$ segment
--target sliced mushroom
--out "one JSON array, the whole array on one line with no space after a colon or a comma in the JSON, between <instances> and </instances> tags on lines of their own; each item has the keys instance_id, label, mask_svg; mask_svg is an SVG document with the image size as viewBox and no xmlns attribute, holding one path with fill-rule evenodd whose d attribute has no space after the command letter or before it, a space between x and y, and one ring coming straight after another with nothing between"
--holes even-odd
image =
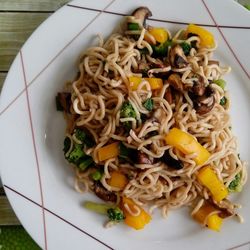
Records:
<instances>
[{"instance_id":1,"label":"sliced mushroom","mask_svg":"<svg viewBox=\"0 0 250 250\"><path fill-rule=\"evenodd\" d=\"M105 188L100 182L95 182L94 185L93 190L96 195L101 199L105 201L116 202L117 198L116 194L113 192L109 191L106 189Z\"/></svg>"},{"instance_id":2,"label":"sliced mushroom","mask_svg":"<svg viewBox=\"0 0 250 250\"><path fill-rule=\"evenodd\" d=\"M209 60L208 63L208 65L218 65L219 67L219 61L213 60Z\"/></svg>"},{"instance_id":3,"label":"sliced mushroom","mask_svg":"<svg viewBox=\"0 0 250 250\"><path fill-rule=\"evenodd\" d=\"M168 167L178 170L183 168L183 165L181 161L175 159L170 155L169 150L167 150L163 153L165 154L161 157L161 161L165 163Z\"/></svg>"},{"instance_id":4,"label":"sliced mushroom","mask_svg":"<svg viewBox=\"0 0 250 250\"><path fill-rule=\"evenodd\" d=\"M173 101L172 91L170 87L168 88L167 89L165 93L165 96L164 96L166 100L167 100L170 105L174 102Z\"/></svg>"},{"instance_id":5,"label":"sliced mushroom","mask_svg":"<svg viewBox=\"0 0 250 250\"><path fill-rule=\"evenodd\" d=\"M70 113L71 99L71 93L65 92L58 92L57 96L56 97L56 106L58 111L64 111L68 113Z\"/></svg>"},{"instance_id":6,"label":"sliced mushroom","mask_svg":"<svg viewBox=\"0 0 250 250\"><path fill-rule=\"evenodd\" d=\"M198 96L203 96L205 92L206 89L204 79L203 77L199 76L199 77L198 81L195 81L193 86L192 89L193 93Z\"/></svg>"},{"instance_id":7,"label":"sliced mushroom","mask_svg":"<svg viewBox=\"0 0 250 250\"><path fill-rule=\"evenodd\" d=\"M183 92L184 88L184 85L182 81L180 76L176 73L171 74L168 78L168 81L167 81L174 89L178 91Z\"/></svg>"},{"instance_id":8,"label":"sliced mushroom","mask_svg":"<svg viewBox=\"0 0 250 250\"><path fill-rule=\"evenodd\" d=\"M142 7L137 8L132 14L138 21L141 26L145 26L145 23L147 18L152 16L152 12L146 7L142 6Z\"/></svg>"},{"instance_id":9,"label":"sliced mushroom","mask_svg":"<svg viewBox=\"0 0 250 250\"><path fill-rule=\"evenodd\" d=\"M215 102L214 91L209 87L207 87L205 92L204 95L196 97L193 101L194 101L194 107L199 115L203 115L211 111L213 108L215 104Z\"/></svg>"},{"instance_id":10,"label":"sliced mushroom","mask_svg":"<svg viewBox=\"0 0 250 250\"><path fill-rule=\"evenodd\" d=\"M142 152L138 151L137 158L137 163L140 164L153 164L153 162L149 157L148 155Z\"/></svg>"},{"instance_id":11,"label":"sliced mushroom","mask_svg":"<svg viewBox=\"0 0 250 250\"><path fill-rule=\"evenodd\" d=\"M177 44L171 48L169 54L169 59L171 66L180 69L186 67L188 64L187 59L183 51L182 47L178 44Z\"/></svg>"},{"instance_id":12,"label":"sliced mushroom","mask_svg":"<svg viewBox=\"0 0 250 250\"><path fill-rule=\"evenodd\" d=\"M218 208L221 211L219 215L223 218L227 218L235 215L236 213L235 209L235 205L228 200L226 199L223 200L219 202L214 202L216 201L212 200L211 201L217 209Z\"/></svg>"}]
</instances>

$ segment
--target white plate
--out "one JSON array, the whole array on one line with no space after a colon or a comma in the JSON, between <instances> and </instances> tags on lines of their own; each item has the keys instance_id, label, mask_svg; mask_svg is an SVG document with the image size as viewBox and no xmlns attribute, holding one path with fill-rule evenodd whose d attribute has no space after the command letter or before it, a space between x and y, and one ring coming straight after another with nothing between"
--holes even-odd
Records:
<instances>
[{"instance_id":1,"label":"white plate","mask_svg":"<svg viewBox=\"0 0 250 250\"><path fill-rule=\"evenodd\" d=\"M102 0L77 0L60 9L39 27L29 39L18 54L10 70L2 92L0 110L1 114L0 131L1 136L0 165L2 181L9 199L20 221L35 240L44 249L104 249L108 248L121 249L226 249L243 244L245 247L250 240L250 202L249 198L250 186L248 181L242 193L236 196L235 200L243 205L241 212L245 219L245 224L240 224L233 220L226 220L220 233L203 229L190 218L188 208L172 212L166 221L156 213L152 222L142 231L135 231L123 225L108 229L101 227L105 219L82 208L82 202L93 197L88 194L84 195L75 192L73 188L73 174L63 157L62 148L65 124L61 113L55 110L55 94L61 90L65 80L73 78L76 73L76 60L80 52L94 42L94 37L98 32L107 36L121 19L121 14L129 14L136 7L146 5L152 10L153 16L149 23L153 25L166 27L173 31L183 28L189 22L206 25L209 30L213 32L219 45L216 56L221 62L232 67L232 73L226 77L232 100L232 110L233 130L239 140L241 158L250 162L250 140L249 136L250 114L250 86L249 82L250 66L250 15L244 8L233 1L223 0L218 1L182 0L153 1L127 0Z\"/></svg>"}]
</instances>

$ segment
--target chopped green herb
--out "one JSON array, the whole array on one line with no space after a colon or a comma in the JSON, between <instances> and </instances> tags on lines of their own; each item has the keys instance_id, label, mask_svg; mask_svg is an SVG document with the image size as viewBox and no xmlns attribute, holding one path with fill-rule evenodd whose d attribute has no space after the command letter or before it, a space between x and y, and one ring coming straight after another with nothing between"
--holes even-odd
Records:
<instances>
[{"instance_id":1,"label":"chopped green herb","mask_svg":"<svg viewBox=\"0 0 250 250\"><path fill-rule=\"evenodd\" d=\"M147 98L149 99L146 99L144 103L143 102L143 106L149 111L152 111L154 106L154 102L152 98Z\"/></svg>"},{"instance_id":2,"label":"chopped green herb","mask_svg":"<svg viewBox=\"0 0 250 250\"><path fill-rule=\"evenodd\" d=\"M226 85L226 81L222 79L217 79L219 80L215 80L212 82L219 86L224 90Z\"/></svg>"},{"instance_id":3,"label":"chopped green herb","mask_svg":"<svg viewBox=\"0 0 250 250\"><path fill-rule=\"evenodd\" d=\"M139 49L139 51L141 55L145 55L149 54L149 52L147 48L145 47L146 48Z\"/></svg>"}]
</instances>

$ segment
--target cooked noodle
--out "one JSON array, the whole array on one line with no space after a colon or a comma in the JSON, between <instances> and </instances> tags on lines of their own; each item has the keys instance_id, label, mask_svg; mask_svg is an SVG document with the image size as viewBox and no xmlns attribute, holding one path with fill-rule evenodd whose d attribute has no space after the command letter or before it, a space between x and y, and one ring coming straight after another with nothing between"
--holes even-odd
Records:
<instances>
[{"instance_id":1,"label":"cooked noodle","mask_svg":"<svg viewBox=\"0 0 250 250\"><path fill-rule=\"evenodd\" d=\"M220 106L220 101L225 95L224 89L215 84L211 84L211 80L217 80L230 71L230 67L223 67L216 64L209 64L216 46L212 49L199 47L200 38L196 36L184 39L182 29L173 36L173 41L178 44L196 42L198 47L191 49L187 58L188 66L181 69L176 68L167 63L164 67L154 67L149 70L148 77L152 77L169 72L178 72L185 87L182 93L178 93L171 104L165 97L171 87L168 81L164 82L163 88L159 91L152 91L148 81L142 81L136 90L128 91L129 76L143 77L142 73L138 72L138 66L141 60L151 63L155 61L150 43L143 39L146 29L113 34L106 40L100 37L99 45L88 48L81 56L79 60L79 75L76 80L67 85L71 92L71 115L66 118L68 125L67 135L72 142L80 143L74 136L70 136L72 128L79 127L88 131L94 139L95 145L91 147L85 148L85 153L93 158L95 164L103 166L104 173L101 182L104 188L115 193L119 196L125 196L132 199L139 206L148 206L151 213L156 208L162 209L162 214L166 217L169 211L188 205L193 207L193 213L197 212L210 195L209 191L197 181L197 172L205 165L210 165L227 188L238 172L242 175L241 181L243 186L247 178L246 163L239 159L236 139L232 132L228 106ZM197 155L194 153L185 155L173 146L166 144L165 136L174 126L194 136L202 146L208 150L211 155L207 162L202 165L197 165L194 159ZM151 164L143 163L120 162L118 157L113 158L100 162L98 158L98 149L115 141L123 142L126 147L139 150L155 161ZM210 87L214 93L215 103L211 111L201 115L196 112L194 103L189 90L200 77L204 80L205 85ZM89 176L92 168L82 171L76 168L76 178L75 187L78 192L93 191L93 182ZM124 189L117 188L108 184L113 170L122 170L122 173L132 173L133 177L129 181ZM166 149L174 160L182 161L183 169L172 169L159 159L163 156ZM120 117L120 111L124 101L130 101L137 117ZM148 111L143 104L147 98L152 98L154 105L153 112ZM125 205L125 209L134 216L140 214L140 208L135 206L131 212L131 207ZM123 124L131 122L131 131L125 131ZM147 48L149 54L145 57L140 50ZM154 37L150 36L150 40L154 42ZM146 122L141 114L147 117ZM170 31L166 32L170 35Z\"/></svg>"}]
</instances>

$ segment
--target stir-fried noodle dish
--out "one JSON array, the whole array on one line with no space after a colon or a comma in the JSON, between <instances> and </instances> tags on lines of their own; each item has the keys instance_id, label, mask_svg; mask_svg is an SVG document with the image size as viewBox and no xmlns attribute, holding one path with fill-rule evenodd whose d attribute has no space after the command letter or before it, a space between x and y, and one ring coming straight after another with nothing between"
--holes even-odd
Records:
<instances>
[{"instance_id":1,"label":"stir-fried noodle dish","mask_svg":"<svg viewBox=\"0 0 250 250\"><path fill-rule=\"evenodd\" d=\"M107 227L122 222L135 229L142 229L150 221L155 210L159 209L165 218L170 211L186 206L192 219L213 230L219 231L225 218L237 216L240 221L244 220L236 211L241 205L232 203L229 199L232 192L240 192L247 179L246 163L240 159L235 136L233 136L229 112L230 100L223 76L231 71L230 67L221 65L219 61L213 59L213 54L217 47L213 34L202 27L191 24L172 35L166 28L149 26L145 20L152 15L148 7L139 7L131 15L126 17L121 31L111 34L105 41L99 34L99 44L88 48L80 56L78 64L78 73L75 79L65 84L64 90L57 95L57 108L63 111L67 125L64 143L64 154L66 159L75 170L75 189L80 192L91 192L103 200L99 203L87 201L83 204L86 208L107 216Z\"/></svg>"}]
</instances>

